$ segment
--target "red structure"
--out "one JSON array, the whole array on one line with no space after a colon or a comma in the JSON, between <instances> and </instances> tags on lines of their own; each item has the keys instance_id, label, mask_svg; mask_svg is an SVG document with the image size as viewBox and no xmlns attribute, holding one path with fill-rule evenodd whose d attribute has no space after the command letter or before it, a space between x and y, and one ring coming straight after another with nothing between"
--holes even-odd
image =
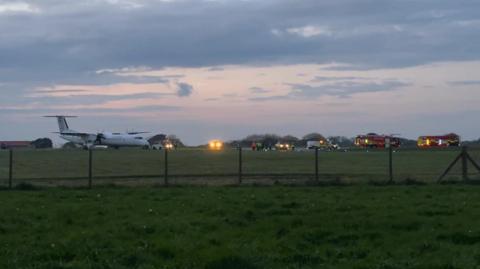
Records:
<instances>
[{"instance_id":1,"label":"red structure","mask_svg":"<svg viewBox=\"0 0 480 269\"><path fill-rule=\"evenodd\" d=\"M417 141L417 146L420 148L424 148L447 147L454 146L456 147L460 145L460 136L454 133L449 134L437 136L420 136Z\"/></svg>"},{"instance_id":2,"label":"red structure","mask_svg":"<svg viewBox=\"0 0 480 269\"><path fill-rule=\"evenodd\" d=\"M397 148L400 146L400 139L396 137L389 135L379 135L375 133L370 133L366 135L358 135L355 139L355 145L359 147L368 148L385 148L387 139L389 139L391 148L392 147Z\"/></svg>"}]
</instances>

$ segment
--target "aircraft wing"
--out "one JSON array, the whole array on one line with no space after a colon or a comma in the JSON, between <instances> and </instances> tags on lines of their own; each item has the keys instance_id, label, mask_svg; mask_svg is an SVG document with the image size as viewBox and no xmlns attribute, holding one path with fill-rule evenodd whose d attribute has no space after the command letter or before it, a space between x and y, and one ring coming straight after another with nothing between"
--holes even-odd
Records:
<instances>
[{"instance_id":1,"label":"aircraft wing","mask_svg":"<svg viewBox=\"0 0 480 269\"><path fill-rule=\"evenodd\" d=\"M67 136L74 136L81 137L83 138L88 137L92 135L96 135L95 134L83 133L75 133L67 132L63 132L61 133L57 133L59 134Z\"/></svg>"}]
</instances>

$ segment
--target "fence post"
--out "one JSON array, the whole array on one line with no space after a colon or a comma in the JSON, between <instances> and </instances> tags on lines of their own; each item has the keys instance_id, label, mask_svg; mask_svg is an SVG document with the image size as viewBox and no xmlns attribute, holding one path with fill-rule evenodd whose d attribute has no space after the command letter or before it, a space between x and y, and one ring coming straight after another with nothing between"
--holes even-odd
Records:
<instances>
[{"instance_id":1,"label":"fence post","mask_svg":"<svg viewBox=\"0 0 480 269\"><path fill-rule=\"evenodd\" d=\"M239 157L238 178L238 183L239 185L242 184L242 174L243 162L242 151L242 147L240 146L238 147Z\"/></svg>"},{"instance_id":2,"label":"fence post","mask_svg":"<svg viewBox=\"0 0 480 269\"><path fill-rule=\"evenodd\" d=\"M464 181L468 181L468 171L467 154L468 156L467 150L467 146L463 146L462 149L461 155L462 167L462 177Z\"/></svg>"},{"instance_id":3,"label":"fence post","mask_svg":"<svg viewBox=\"0 0 480 269\"><path fill-rule=\"evenodd\" d=\"M164 165L164 185L167 186L169 185L168 180L168 148L164 147Z\"/></svg>"},{"instance_id":4,"label":"fence post","mask_svg":"<svg viewBox=\"0 0 480 269\"><path fill-rule=\"evenodd\" d=\"M319 162L318 164L319 158L319 151L318 147L315 147L315 180L318 181L319 179Z\"/></svg>"},{"instance_id":5,"label":"fence post","mask_svg":"<svg viewBox=\"0 0 480 269\"><path fill-rule=\"evenodd\" d=\"M391 145L389 145L388 153L389 157L389 182L392 183L393 183L393 150Z\"/></svg>"},{"instance_id":6,"label":"fence post","mask_svg":"<svg viewBox=\"0 0 480 269\"><path fill-rule=\"evenodd\" d=\"M89 150L89 160L88 177L88 188L91 189L92 189L93 170L93 151L91 147Z\"/></svg>"},{"instance_id":7,"label":"fence post","mask_svg":"<svg viewBox=\"0 0 480 269\"><path fill-rule=\"evenodd\" d=\"M9 180L8 185L9 189L12 189L13 173L13 151L11 148L9 151Z\"/></svg>"}]
</instances>

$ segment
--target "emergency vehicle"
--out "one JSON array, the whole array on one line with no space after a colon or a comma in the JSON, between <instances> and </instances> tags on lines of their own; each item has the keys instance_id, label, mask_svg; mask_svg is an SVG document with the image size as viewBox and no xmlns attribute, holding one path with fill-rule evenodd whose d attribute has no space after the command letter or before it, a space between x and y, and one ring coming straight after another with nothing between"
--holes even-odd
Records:
<instances>
[{"instance_id":1,"label":"emergency vehicle","mask_svg":"<svg viewBox=\"0 0 480 269\"><path fill-rule=\"evenodd\" d=\"M285 142L286 143L280 142L278 142L275 146L276 150L282 151L295 150L295 146L293 144Z\"/></svg>"},{"instance_id":2,"label":"emergency vehicle","mask_svg":"<svg viewBox=\"0 0 480 269\"><path fill-rule=\"evenodd\" d=\"M391 135L381 135L374 133L369 133L365 135L358 135L355 139L355 145L359 147L366 148L385 148L386 144L386 140L389 139L390 143L390 146L394 148L398 148L400 145L400 139Z\"/></svg>"},{"instance_id":3,"label":"emergency vehicle","mask_svg":"<svg viewBox=\"0 0 480 269\"><path fill-rule=\"evenodd\" d=\"M449 147L453 146L456 147L460 145L460 136L454 133L449 134L437 136L420 136L417 141L417 146L420 148L426 148L445 147Z\"/></svg>"}]
</instances>

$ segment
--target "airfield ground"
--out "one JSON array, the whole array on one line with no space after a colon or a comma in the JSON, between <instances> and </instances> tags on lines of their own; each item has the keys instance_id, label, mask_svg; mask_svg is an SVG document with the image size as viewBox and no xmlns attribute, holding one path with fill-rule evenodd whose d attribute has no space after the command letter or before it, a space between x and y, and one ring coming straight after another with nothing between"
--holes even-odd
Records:
<instances>
[{"instance_id":1,"label":"airfield ground","mask_svg":"<svg viewBox=\"0 0 480 269\"><path fill-rule=\"evenodd\" d=\"M419 186L373 186L365 185L318 187L238 187L100 188L90 190L51 188L27 191L0 191L0 268L243 268L478 268L480 261L480 185L440 185L430 184Z\"/></svg>"},{"instance_id":2,"label":"airfield ground","mask_svg":"<svg viewBox=\"0 0 480 269\"><path fill-rule=\"evenodd\" d=\"M378 184L387 180L387 153L383 151L320 152L319 167L323 184L308 186L299 182L311 181L314 170L314 156L312 151L292 152L243 152L243 172L249 175L244 186L190 186L162 187L164 156L163 151L123 150L99 150L94 152L94 189L71 188L85 185L89 153L81 150L14 151L14 190L2 189L0 195L0 268L297 268L478 268L480 261L480 184L435 184L436 179L458 154L458 150L426 151L400 149L394 153L394 174L397 185ZM173 178L177 184L199 182L203 185L234 185L238 169L238 152L232 149L218 152L190 149L170 152L168 172L172 175L195 175L188 181ZM8 174L8 152L0 151L0 176L5 184ZM459 181L460 169L456 166L447 180ZM480 160L480 150L470 150L473 159ZM268 187L255 186L267 182L281 182ZM135 188L118 187L128 180ZM46 188L46 183L56 186L64 185L68 188ZM471 168L471 179L478 179L478 173ZM282 182L297 186L281 186Z\"/></svg>"},{"instance_id":3,"label":"airfield ground","mask_svg":"<svg viewBox=\"0 0 480 269\"><path fill-rule=\"evenodd\" d=\"M84 186L88 171L88 152L81 150L20 150L14 152L14 184L25 182L32 184L38 184ZM96 150L93 154L93 167L94 185L130 183L135 185L147 185L162 184L164 172L164 151L126 150ZM238 153L234 148L217 152L201 149L181 149L169 153L169 173L172 183L195 183L218 185L234 184L238 177ZM246 183L269 184L278 180L288 182L302 182L312 179L315 171L314 151L278 152L255 152L245 149L243 153L243 174ZM319 165L320 181L339 181L345 183L384 181L388 179L388 153L384 150L354 150L346 152L340 151L319 153ZM459 153L459 149L433 150L400 149L393 153L393 165L394 179L399 182L406 180L428 182L435 182L442 173ZM8 151L0 151L0 185L5 185L8 174ZM460 167L458 164L445 180L458 180L460 175ZM475 160L480 161L480 149L476 148L468 151ZM479 178L479 172L472 167L469 170L471 178Z\"/></svg>"}]
</instances>

